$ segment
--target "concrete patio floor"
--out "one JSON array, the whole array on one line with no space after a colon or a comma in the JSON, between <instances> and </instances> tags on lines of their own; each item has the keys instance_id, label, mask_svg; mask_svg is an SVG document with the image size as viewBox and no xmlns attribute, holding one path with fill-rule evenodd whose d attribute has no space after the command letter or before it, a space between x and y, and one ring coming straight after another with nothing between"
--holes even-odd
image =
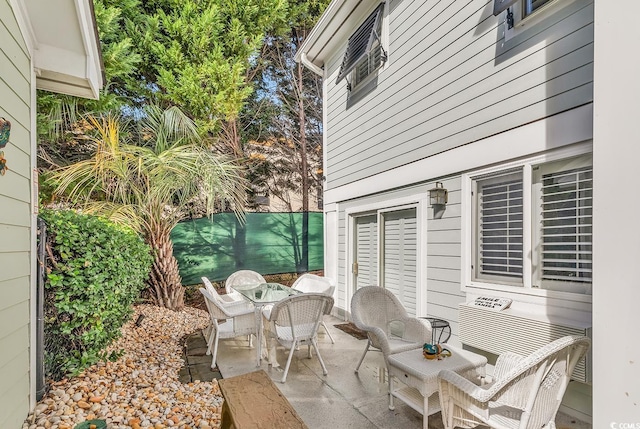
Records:
<instances>
[{"instance_id":1,"label":"concrete patio floor","mask_svg":"<svg viewBox=\"0 0 640 429\"><path fill-rule=\"evenodd\" d=\"M321 367L316 357L308 360L306 346L295 352L285 385L280 383L282 369L269 367L264 361L259 369L256 365L256 349L249 347L246 338L221 340L218 353L218 374L210 370L211 356L205 356L206 346L201 335L192 336L187 343L187 365L182 374L184 380L192 379L209 380L221 377L227 378L261 369L267 373L309 427L313 429L331 428L384 429L422 429L422 416L401 401L395 400L395 411L389 410L385 367L381 353L369 351L357 375L354 370L366 344L366 340L359 340L333 326L345 321L327 316L325 321L337 343L332 344L321 327L319 335L319 347L329 374L323 377ZM557 420L557 429L590 429L591 425L560 414ZM429 429L443 429L440 412L429 417ZM288 351L278 347L277 360L284 367Z\"/></svg>"}]
</instances>

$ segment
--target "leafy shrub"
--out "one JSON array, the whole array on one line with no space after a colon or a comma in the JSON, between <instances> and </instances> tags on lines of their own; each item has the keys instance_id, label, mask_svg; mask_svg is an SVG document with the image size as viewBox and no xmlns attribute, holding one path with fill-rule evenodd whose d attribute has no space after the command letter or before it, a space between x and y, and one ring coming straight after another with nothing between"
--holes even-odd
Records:
<instances>
[{"instance_id":1,"label":"leafy shrub","mask_svg":"<svg viewBox=\"0 0 640 429\"><path fill-rule=\"evenodd\" d=\"M152 260L149 247L133 231L100 218L65 210L59 211L43 210L41 214L47 225L47 278L45 284L45 369L48 376L57 379L67 374L76 374L97 361L116 358L116 352L107 353L106 349L120 334L120 329L132 313L132 305L138 297L149 274Z\"/></svg>"}]
</instances>

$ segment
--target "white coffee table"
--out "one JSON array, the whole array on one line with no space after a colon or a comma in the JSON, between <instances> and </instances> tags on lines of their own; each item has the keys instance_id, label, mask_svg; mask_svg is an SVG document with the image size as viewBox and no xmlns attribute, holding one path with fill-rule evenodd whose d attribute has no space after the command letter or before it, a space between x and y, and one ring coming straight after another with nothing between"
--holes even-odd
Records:
<instances>
[{"instance_id":1,"label":"white coffee table","mask_svg":"<svg viewBox=\"0 0 640 429\"><path fill-rule=\"evenodd\" d=\"M485 375L486 357L444 344L444 347L451 351L452 355L441 360L428 360L423 357L421 348L388 356L388 363L390 375L389 409L394 410L393 399L395 397L401 400L423 415L423 428L428 429L428 416L440 411L437 376L440 371L445 369L454 371L472 381L480 382ZM393 377L397 378L404 386L394 387Z\"/></svg>"}]
</instances>

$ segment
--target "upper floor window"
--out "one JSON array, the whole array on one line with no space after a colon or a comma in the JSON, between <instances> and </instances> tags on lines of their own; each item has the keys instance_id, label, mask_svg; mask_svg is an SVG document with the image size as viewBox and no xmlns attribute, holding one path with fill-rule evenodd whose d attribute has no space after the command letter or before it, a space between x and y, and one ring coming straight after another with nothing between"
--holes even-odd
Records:
<instances>
[{"instance_id":1,"label":"upper floor window","mask_svg":"<svg viewBox=\"0 0 640 429\"><path fill-rule=\"evenodd\" d=\"M523 0L523 12L522 14L524 18L530 15L545 5L551 2L553 0Z\"/></svg>"},{"instance_id":2,"label":"upper floor window","mask_svg":"<svg viewBox=\"0 0 640 429\"><path fill-rule=\"evenodd\" d=\"M387 55L382 43L382 34L385 3L381 3L365 20L349 39L347 47L336 82L337 84L343 79L347 79L349 91L355 87L380 68L387 58Z\"/></svg>"},{"instance_id":3,"label":"upper floor window","mask_svg":"<svg viewBox=\"0 0 640 429\"><path fill-rule=\"evenodd\" d=\"M475 283L487 285L494 284L591 295L592 271L592 242L593 176L590 154L582 156L538 164L531 162L516 168L469 178L473 197L472 212L472 263L470 280Z\"/></svg>"},{"instance_id":4,"label":"upper floor window","mask_svg":"<svg viewBox=\"0 0 640 429\"><path fill-rule=\"evenodd\" d=\"M530 27L544 20L554 13L576 0L494 0L494 15L497 16L503 14L505 26L505 41L518 34L526 28Z\"/></svg>"}]
</instances>

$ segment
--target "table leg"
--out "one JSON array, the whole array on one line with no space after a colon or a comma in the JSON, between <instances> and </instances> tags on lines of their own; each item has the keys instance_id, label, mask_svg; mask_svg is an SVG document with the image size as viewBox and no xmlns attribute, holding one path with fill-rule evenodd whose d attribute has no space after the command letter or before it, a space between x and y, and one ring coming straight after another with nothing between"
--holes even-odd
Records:
<instances>
[{"instance_id":1,"label":"table leg","mask_svg":"<svg viewBox=\"0 0 640 429\"><path fill-rule=\"evenodd\" d=\"M257 367L260 367L261 363L262 343L263 334L262 331L263 328L262 323L262 306L257 306L256 304L255 308L256 326L258 327L256 335L257 345L256 344L257 360Z\"/></svg>"},{"instance_id":2,"label":"table leg","mask_svg":"<svg viewBox=\"0 0 640 429\"><path fill-rule=\"evenodd\" d=\"M266 340L264 345L266 349L266 356L265 356L267 360L269 365L273 368L280 368L276 358L276 342L272 334L271 328L274 327L272 322L268 322L265 326L269 326L269 329L264 331L263 334ZM263 319L263 325L265 322Z\"/></svg>"},{"instance_id":3,"label":"table leg","mask_svg":"<svg viewBox=\"0 0 640 429\"><path fill-rule=\"evenodd\" d=\"M429 409L428 404L429 396L424 396L423 399L423 429L428 429L428 423Z\"/></svg>"}]
</instances>

